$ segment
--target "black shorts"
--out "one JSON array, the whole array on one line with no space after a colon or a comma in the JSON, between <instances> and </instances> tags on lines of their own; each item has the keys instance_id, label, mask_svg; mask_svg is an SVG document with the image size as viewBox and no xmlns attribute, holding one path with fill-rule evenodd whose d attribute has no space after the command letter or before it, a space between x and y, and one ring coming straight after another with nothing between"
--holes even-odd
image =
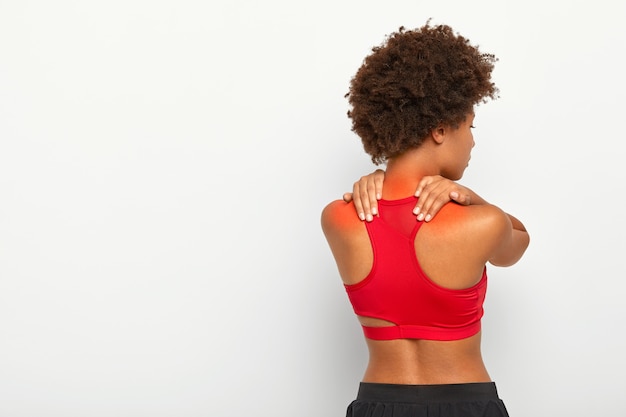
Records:
<instances>
[{"instance_id":1,"label":"black shorts","mask_svg":"<svg viewBox=\"0 0 626 417\"><path fill-rule=\"evenodd\" d=\"M481 383L447 384L439 385L407 385L368 383L360 383L357 398L348 407L346 417L353 417L509 417L503 401L498 397L495 382Z\"/></svg>"}]
</instances>

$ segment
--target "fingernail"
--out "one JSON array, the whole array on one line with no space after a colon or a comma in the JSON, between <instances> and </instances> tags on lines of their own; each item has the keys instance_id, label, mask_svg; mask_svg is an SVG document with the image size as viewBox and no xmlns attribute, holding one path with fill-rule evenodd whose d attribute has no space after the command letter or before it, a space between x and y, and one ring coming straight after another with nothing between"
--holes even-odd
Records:
<instances>
[{"instance_id":1,"label":"fingernail","mask_svg":"<svg viewBox=\"0 0 626 417\"><path fill-rule=\"evenodd\" d=\"M370 222L374 219L373 218L371 214L368 214L367 217L366 216L368 222Z\"/></svg>"},{"instance_id":2,"label":"fingernail","mask_svg":"<svg viewBox=\"0 0 626 417\"><path fill-rule=\"evenodd\" d=\"M416 215L418 215L420 211L420 208L419 207L415 207L413 210L413 214Z\"/></svg>"},{"instance_id":3,"label":"fingernail","mask_svg":"<svg viewBox=\"0 0 626 417\"><path fill-rule=\"evenodd\" d=\"M452 198L458 198L458 196L459 196L457 192L451 192L451 194L450 194Z\"/></svg>"},{"instance_id":4,"label":"fingernail","mask_svg":"<svg viewBox=\"0 0 626 417\"><path fill-rule=\"evenodd\" d=\"M377 215L378 213L377 208L373 207L375 208L372 208L372 213L373 215Z\"/></svg>"},{"instance_id":5,"label":"fingernail","mask_svg":"<svg viewBox=\"0 0 626 417\"><path fill-rule=\"evenodd\" d=\"M432 219L432 217L429 213L425 218L425 221L428 222Z\"/></svg>"},{"instance_id":6,"label":"fingernail","mask_svg":"<svg viewBox=\"0 0 626 417\"><path fill-rule=\"evenodd\" d=\"M377 193L376 196L376 197L379 201L382 197L380 193Z\"/></svg>"},{"instance_id":7,"label":"fingernail","mask_svg":"<svg viewBox=\"0 0 626 417\"><path fill-rule=\"evenodd\" d=\"M362 221L365 220L365 215L362 213L358 213L358 215L361 221L362 219Z\"/></svg>"},{"instance_id":8,"label":"fingernail","mask_svg":"<svg viewBox=\"0 0 626 417\"><path fill-rule=\"evenodd\" d=\"M417 220L419 221L422 221L424 217L423 213L421 213L417 216Z\"/></svg>"}]
</instances>

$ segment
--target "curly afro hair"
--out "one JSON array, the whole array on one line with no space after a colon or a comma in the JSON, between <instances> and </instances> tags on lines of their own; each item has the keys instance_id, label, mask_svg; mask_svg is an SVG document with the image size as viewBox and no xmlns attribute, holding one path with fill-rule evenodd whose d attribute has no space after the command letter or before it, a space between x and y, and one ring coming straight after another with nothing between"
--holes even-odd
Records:
<instances>
[{"instance_id":1,"label":"curly afro hair","mask_svg":"<svg viewBox=\"0 0 626 417\"><path fill-rule=\"evenodd\" d=\"M351 108L347 116L352 119L352 130L361 138L365 151L377 165L412 148L418 147L433 129L442 124L457 127L472 110L475 105L497 98L498 90L491 80L491 73L497 58L491 54L482 53L465 38L453 32L452 28L446 25L430 26L430 21L419 29L407 30L403 27L388 36L383 44L373 48L351 81L347 97Z\"/></svg>"}]
</instances>

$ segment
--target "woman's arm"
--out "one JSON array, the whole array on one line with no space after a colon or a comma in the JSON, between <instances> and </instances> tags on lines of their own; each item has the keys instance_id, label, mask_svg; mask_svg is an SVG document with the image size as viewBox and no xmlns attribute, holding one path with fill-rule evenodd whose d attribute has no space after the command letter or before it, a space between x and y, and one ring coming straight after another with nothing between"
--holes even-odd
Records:
<instances>
[{"instance_id":1,"label":"woman's arm","mask_svg":"<svg viewBox=\"0 0 626 417\"><path fill-rule=\"evenodd\" d=\"M530 242L529 234L522 222L513 216L507 213L503 213L508 217L508 224L511 225L507 227L503 238L494 254L490 257L489 261L492 265L505 267L515 264L522 256L525 252Z\"/></svg>"}]
</instances>

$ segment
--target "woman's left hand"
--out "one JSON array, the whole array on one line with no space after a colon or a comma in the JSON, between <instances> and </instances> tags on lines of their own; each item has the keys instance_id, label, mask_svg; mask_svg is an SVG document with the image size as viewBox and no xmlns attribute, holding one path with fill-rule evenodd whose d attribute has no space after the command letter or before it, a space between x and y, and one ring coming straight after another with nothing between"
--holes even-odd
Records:
<instances>
[{"instance_id":1,"label":"woman's left hand","mask_svg":"<svg viewBox=\"0 0 626 417\"><path fill-rule=\"evenodd\" d=\"M346 192L343 196L343 200L347 203L354 200L354 205L358 215L361 220L373 221L373 215L377 215L377 201L382 197L382 189L385 171L379 169L365 176L362 176L358 181L353 184L353 193Z\"/></svg>"}]
</instances>

